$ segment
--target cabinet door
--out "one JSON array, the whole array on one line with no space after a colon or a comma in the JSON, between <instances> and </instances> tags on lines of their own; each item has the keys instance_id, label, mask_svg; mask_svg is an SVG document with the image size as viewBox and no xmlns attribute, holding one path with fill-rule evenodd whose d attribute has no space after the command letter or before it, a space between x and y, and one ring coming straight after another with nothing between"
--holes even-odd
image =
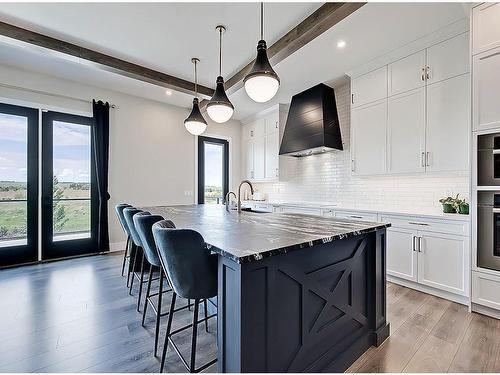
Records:
<instances>
[{"instance_id":1,"label":"cabinet door","mask_svg":"<svg viewBox=\"0 0 500 375\"><path fill-rule=\"evenodd\" d=\"M254 122L254 137L256 138L263 137L265 134L265 119L263 118L261 119L259 119Z\"/></svg>"},{"instance_id":2,"label":"cabinet door","mask_svg":"<svg viewBox=\"0 0 500 375\"><path fill-rule=\"evenodd\" d=\"M357 107L372 102L385 98L387 95L387 65L381 68L361 76L352 80L352 95L351 100L353 107Z\"/></svg>"},{"instance_id":3,"label":"cabinet door","mask_svg":"<svg viewBox=\"0 0 500 375\"><path fill-rule=\"evenodd\" d=\"M469 63L470 65L469 44L469 33L467 32L437 44L427 49L427 80L428 84L437 82L466 73L470 72Z\"/></svg>"},{"instance_id":4,"label":"cabinet door","mask_svg":"<svg viewBox=\"0 0 500 375\"><path fill-rule=\"evenodd\" d=\"M247 179L253 179L254 177L254 141L253 139L249 139L244 142L244 154L245 176L243 176Z\"/></svg>"},{"instance_id":5,"label":"cabinet door","mask_svg":"<svg viewBox=\"0 0 500 375\"><path fill-rule=\"evenodd\" d=\"M394 173L425 172L424 156L425 144L425 88L424 87L388 98L387 155L387 164L388 172Z\"/></svg>"},{"instance_id":6,"label":"cabinet door","mask_svg":"<svg viewBox=\"0 0 500 375\"><path fill-rule=\"evenodd\" d=\"M464 295L468 295L468 273L469 239L470 238L429 232L419 232L418 263L418 282L433 287L453 293Z\"/></svg>"},{"instance_id":7,"label":"cabinet door","mask_svg":"<svg viewBox=\"0 0 500 375\"><path fill-rule=\"evenodd\" d=\"M264 179L265 175L265 137L254 138L254 179L259 180Z\"/></svg>"},{"instance_id":8,"label":"cabinet door","mask_svg":"<svg viewBox=\"0 0 500 375\"><path fill-rule=\"evenodd\" d=\"M469 141L469 104L469 74L459 76L427 86L427 116L426 139L426 170L431 172L440 171L468 171Z\"/></svg>"},{"instance_id":9,"label":"cabinet door","mask_svg":"<svg viewBox=\"0 0 500 375\"><path fill-rule=\"evenodd\" d=\"M385 173L386 142L387 104L387 99L366 106L353 109L351 117L351 128L352 136L351 140L352 158L352 173L359 175L373 175Z\"/></svg>"},{"instance_id":10,"label":"cabinet door","mask_svg":"<svg viewBox=\"0 0 500 375\"><path fill-rule=\"evenodd\" d=\"M279 175L279 134L277 131L267 135L265 139L266 139L265 148L265 179L276 179Z\"/></svg>"},{"instance_id":11,"label":"cabinet door","mask_svg":"<svg viewBox=\"0 0 500 375\"><path fill-rule=\"evenodd\" d=\"M279 112L277 111L272 113L265 117L265 131L266 135L268 135L279 131Z\"/></svg>"},{"instance_id":12,"label":"cabinet door","mask_svg":"<svg viewBox=\"0 0 500 375\"><path fill-rule=\"evenodd\" d=\"M255 135L255 131L256 123L254 122L250 123L249 123L242 126L242 138L245 139L253 138Z\"/></svg>"},{"instance_id":13,"label":"cabinet door","mask_svg":"<svg viewBox=\"0 0 500 375\"><path fill-rule=\"evenodd\" d=\"M500 47L488 52L480 54L474 57L473 62L473 130L491 129L500 126Z\"/></svg>"},{"instance_id":14,"label":"cabinet door","mask_svg":"<svg viewBox=\"0 0 500 375\"><path fill-rule=\"evenodd\" d=\"M418 254L416 251L415 247L417 239L417 232L415 231L396 228L389 228L387 231L387 273L393 276L417 282L417 264Z\"/></svg>"},{"instance_id":15,"label":"cabinet door","mask_svg":"<svg viewBox=\"0 0 500 375\"><path fill-rule=\"evenodd\" d=\"M425 85L424 68L425 70L425 49L388 65L388 82L389 96L415 89Z\"/></svg>"},{"instance_id":16,"label":"cabinet door","mask_svg":"<svg viewBox=\"0 0 500 375\"><path fill-rule=\"evenodd\" d=\"M477 7L473 8L473 51L473 55L500 46L500 3L485 3Z\"/></svg>"}]
</instances>

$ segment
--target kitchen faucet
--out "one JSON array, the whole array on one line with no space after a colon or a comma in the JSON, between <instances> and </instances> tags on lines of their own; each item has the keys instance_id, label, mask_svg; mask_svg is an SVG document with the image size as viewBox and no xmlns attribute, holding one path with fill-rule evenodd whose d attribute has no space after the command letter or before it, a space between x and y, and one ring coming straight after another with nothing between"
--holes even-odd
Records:
<instances>
[{"instance_id":1,"label":"kitchen faucet","mask_svg":"<svg viewBox=\"0 0 500 375\"><path fill-rule=\"evenodd\" d=\"M233 195L236 200L237 198L237 197L235 193L231 191L230 191L226 194L225 201L226 211L230 212L229 211L229 200L230 202L229 198L231 194Z\"/></svg>"},{"instance_id":2,"label":"kitchen faucet","mask_svg":"<svg viewBox=\"0 0 500 375\"><path fill-rule=\"evenodd\" d=\"M255 193L254 192L253 186L249 180L244 180L239 184L238 191L238 198L237 196L238 202L238 213L241 213L241 188L244 183L247 183L249 186L251 190L251 194Z\"/></svg>"}]
</instances>

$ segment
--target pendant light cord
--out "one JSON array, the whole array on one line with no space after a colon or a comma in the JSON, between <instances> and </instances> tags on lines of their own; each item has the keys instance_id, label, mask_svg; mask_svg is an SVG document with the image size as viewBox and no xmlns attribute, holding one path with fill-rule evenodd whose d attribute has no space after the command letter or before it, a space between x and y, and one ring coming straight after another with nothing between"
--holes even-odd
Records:
<instances>
[{"instance_id":1,"label":"pendant light cord","mask_svg":"<svg viewBox=\"0 0 500 375\"><path fill-rule=\"evenodd\" d=\"M219 76L222 76L222 72L221 74L222 68L222 37L223 29L221 28L219 28Z\"/></svg>"},{"instance_id":2,"label":"pendant light cord","mask_svg":"<svg viewBox=\"0 0 500 375\"><path fill-rule=\"evenodd\" d=\"M260 4L260 40L262 40L264 39L263 34L264 34L263 29L263 22L264 14L263 16L264 10L263 11L264 4L262 1Z\"/></svg>"},{"instance_id":3,"label":"pendant light cord","mask_svg":"<svg viewBox=\"0 0 500 375\"><path fill-rule=\"evenodd\" d=\"M193 61L194 65L194 73L195 83L194 81L195 85L195 97L198 98L197 87L197 60L195 60Z\"/></svg>"}]
</instances>

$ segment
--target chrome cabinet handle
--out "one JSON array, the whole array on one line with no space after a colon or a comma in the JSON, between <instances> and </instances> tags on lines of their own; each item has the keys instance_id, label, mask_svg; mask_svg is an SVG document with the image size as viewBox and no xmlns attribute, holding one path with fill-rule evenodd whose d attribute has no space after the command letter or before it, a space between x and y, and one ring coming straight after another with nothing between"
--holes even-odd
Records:
<instances>
[{"instance_id":1,"label":"chrome cabinet handle","mask_svg":"<svg viewBox=\"0 0 500 375\"><path fill-rule=\"evenodd\" d=\"M278 121L276 121L275 124L275 128L278 129Z\"/></svg>"},{"instance_id":2,"label":"chrome cabinet handle","mask_svg":"<svg viewBox=\"0 0 500 375\"><path fill-rule=\"evenodd\" d=\"M254 136L254 132L252 129L250 132L250 136L253 137Z\"/></svg>"},{"instance_id":3,"label":"chrome cabinet handle","mask_svg":"<svg viewBox=\"0 0 500 375\"><path fill-rule=\"evenodd\" d=\"M350 215L351 218L362 219L363 217L362 216Z\"/></svg>"},{"instance_id":4,"label":"chrome cabinet handle","mask_svg":"<svg viewBox=\"0 0 500 375\"><path fill-rule=\"evenodd\" d=\"M430 152L426 152L426 166L430 166Z\"/></svg>"},{"instance_id":5,"label":"chrome cabinet handle","mask_svg":"<svg viewBox=\"0 0 500 375\"><path fill-rule=\"evenodd\" d=\"M424 81L425 81L425 70L426 70L424 66L421 70L421 80Z\"/></svg>"},{"instance_id":6,"label":"chrome cabinet handle","mask_svg":"<svg viewBox=\"0 0 500 375\"><path fill-rule=\"evenodd\" d=\"M415 225L426 226L430 225L427 223L411 222L407 222L410 224Z\"/></svg>"},{"instance_id":7,"label":"chrome cabinet handle","mask_svg":"<svg viewBox=\"0 0 500 375\"><path fill-rule=\"evenodd\" d=\"M421 167L425 167L425 152L421 152Z\"/></svg>"},{"instance_id":8,"label":"chrome cabinet handle","mask_svg":"<svg viewBox=\"0 0 500 375\"><path fill-rule=\"evenodd\" d=\"M416 246L416 242L417 236L412 236L412 251L417 251Z\"/></svg>"},{"instance_id":9,"label":"chrome cabinet handle","mask_svg":"<svg viewBox=\"0 0 500 375\"><path fill-rule=\"evenodd\" d=\"M353 158L351 161L351 172L355 172L355 161Z\"/></svg>"},{"instance_id":10,"label":"chrome cabinet handle","mask_svg":"<svg viewBox=\"0 0 500 375\"><path fill-rule=\"evenodd\" d=\"M352 92L351 97L351 103L354 104L354 95Z\"/></svg>"},{"instance_id":11,"label":"chrome cabinet handle","mask_svg":"<svg viewBox=\"0 0 500 375\"><path fill-rule=\"evenodd\" d=\"M418 252L423 252L422 249L422 238L420 235L418 238Z\"/></svg>"},{"instance_id":12,"label":"chrome cabinet handle","mask_svg":"<svg viewBox=\"0 0 500 375\"><path fill-rule=\"evenodd\" d=\"M278 177L279 175L279 170L277 167L275 170L275 176Z\"/></svg>"},{"instance_id":13,"label":"chrome cabinet handle","mask_svg":"<svg viewBox=\"0 0 500 375\"><path fill-rule=\"evenodd\" d=\"M430 78L430 68L431 67L427 66L425 72L426 70L426 80L429 80Z\"/></svg>"}]
</instances>

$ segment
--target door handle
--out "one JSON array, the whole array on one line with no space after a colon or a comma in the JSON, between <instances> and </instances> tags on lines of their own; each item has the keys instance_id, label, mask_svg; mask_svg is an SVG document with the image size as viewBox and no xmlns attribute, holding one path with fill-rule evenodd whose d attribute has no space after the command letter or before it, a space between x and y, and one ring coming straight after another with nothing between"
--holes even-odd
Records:
<instances>
[{"instance_id":1,"label":"door handle","mask_svg":"<svg viewBox=\"0 0 500 375\"><path fill-rule=\"evenodd\" d=\"M423 252L422 249L422 238L420 235L418 238L418 252Z\"/></svg>"},{"instance_id":2,"label":"door handle","mask_svg":"<svg viewBox=\"0 0 500 375\"><path fill-rule=\"evenodd\" d=\"M417 247L416 242L417 236L413 236L412 239L412 251L417 251Z\"/></svg>"}]
</instances>

